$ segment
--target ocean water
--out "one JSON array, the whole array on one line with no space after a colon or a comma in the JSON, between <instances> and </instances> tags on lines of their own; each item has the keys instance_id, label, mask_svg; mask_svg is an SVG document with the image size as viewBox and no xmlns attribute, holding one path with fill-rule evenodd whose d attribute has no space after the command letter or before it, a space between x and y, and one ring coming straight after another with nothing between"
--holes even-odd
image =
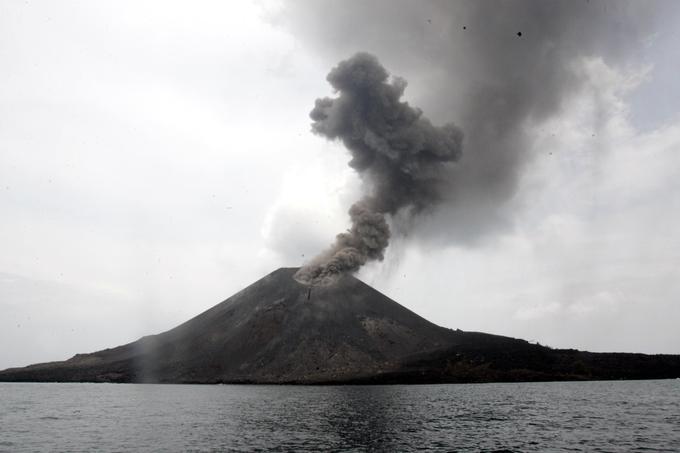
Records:
<instances>
[{"instance_id":1,"label":"ocean water","mask_svg":"<svg viewBox=\"0 0 680 453\"><path fill-rule=\"evenodd\" d=\"M77 452L86 451L124 452L187 451L408 451L601 452L680 452L680 380L659 381L618 381L547 383L428 385L416 386L274 386L0 383L0 451L16 452L49 451Z\"/></svg>"}]
</instances>

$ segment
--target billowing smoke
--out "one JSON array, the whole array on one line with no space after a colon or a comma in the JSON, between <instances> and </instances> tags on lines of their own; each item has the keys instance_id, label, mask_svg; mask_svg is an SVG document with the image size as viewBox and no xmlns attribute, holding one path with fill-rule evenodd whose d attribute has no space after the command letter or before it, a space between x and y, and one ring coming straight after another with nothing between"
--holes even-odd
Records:
<instances>
[{"instance_id":1,"label":"billowing smoke","mask_svg":"<svg viewBox=\"0 0 680 453\"><path fill-rule=\"evenodd\" d=\"M397 77L392 78L373 54L359 53L342 62L329 73L327 79L339 95L335 98L318 98L311 114L313 132L333 140L340 140L353 156L349 163L364 179L368 193L350 208L349 213L352 225L348 231L338 235L334 244L295 274L297 280L311 284L327 284L341 274L356 271L369 260L382 260L391 235L386 216L400 212L410 216L420 212L438 201L441 196L442 173L451 163L461 157L462 131L452 123L436 128L419 110L400 100L406 87L406 81Z\"/></svg>"},{"instance_id":2,"label":"billowing smoke","mask_svg":"<svg viewBox=\"0 0 680 453\"><path fill-rule=\"evenodd\" d=\"M444 1L438 0L348 0L342 1L296 0L284 2L285 7L277 21L293 33L301 44L322 60L333 62L358 49L366 49L376 54L394 72L407 77L412 85L409 93L436 124L454 120L465 133L465 152L457 163L442 170L441 183L417 185L424 193L402 197L397 189L399 200L431 200L428 188L443 199L429 215L410 218L408 225L391 220L394 237L402 231L409 233L410 244L427 247L472 246L482 243L512 227L518 204L525 202L517 198L520 182L533 160L547 158L550 150L533 147L533 131L559 115L565 103L588 85L588 75L582 69L589 59L600 59L608 66L626 68L632 59L649 52L658 17L674 17L675 1L644 2L628 0L553 1L495 0ZM356 168L361 172L365 146L356 146L352 124L335 124L336 115L329 115L328 119L317 120L319 133L340 138L354 151ZM341 97L331 102L334 109L347 102L354 105L350 89L338 78ZM372 152L383 143L369 134L364 142ZM397 146L390 146L388 153L398 149L400 156L410 157ZM343 119L363 117L359 115L342 115ZM325 112L322 101L317 114ZM599 136L596 123L591 131ZM406 192L412 187L398 185Z\"/></svg>"}]
</instances>

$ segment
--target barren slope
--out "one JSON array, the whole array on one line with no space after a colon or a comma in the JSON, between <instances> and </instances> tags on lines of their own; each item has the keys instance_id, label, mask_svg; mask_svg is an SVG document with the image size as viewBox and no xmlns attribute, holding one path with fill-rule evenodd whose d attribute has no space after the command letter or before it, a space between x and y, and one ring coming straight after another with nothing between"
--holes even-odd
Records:
<instances>
[{"instance_id":1,"label":"barren slope","mask_svg":"<svg viewBox=\"0 0 680 453\"><path fill-rule=\"evenodd\" d=\"M680 356L581 352L573 350L555 350L508 337L441 328L420 317L352 276L346 276L330 287L308 287L292 279L297 268L282 268L254 283L223 302L181 325L162 334L145 337L130 344L89 354L79 354L66 361L35 365L0 372L0 381L56 381L206 383L423 383L605 379L643 379L680 377Z\"/></svg>"}]
</instances>

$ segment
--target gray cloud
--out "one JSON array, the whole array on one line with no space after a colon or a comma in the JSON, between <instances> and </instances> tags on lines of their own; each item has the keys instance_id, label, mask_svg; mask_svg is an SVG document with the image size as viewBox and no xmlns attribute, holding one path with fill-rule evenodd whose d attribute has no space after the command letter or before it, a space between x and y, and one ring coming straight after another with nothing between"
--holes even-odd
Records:
<instances>
[{"instance_id":1,"label":"gray cloud","mask_svg":"<svg viewBox=\"0 0 680 453\"><path fill-rule=\"evenodd\" d=\"M511 226L513 217L511 203L523 171L534 156L530 152L532 140L527 127L548 119L560 111L563 101L578 91L584 81L574 67L582 58L601 57L610 65L624 65L641 51L643 40L654 32L655 19L671 6L670 2L656 2L654 7L637 2L593 1L587 2L563 1L528 2L522 1L487 1L453 2L433 1L319 2L288 2L280 20L306 45L328 60L339 58L358 50L366 50L376 54L395 73L405 76L413 84L417 101L434 121L455 121L465 134L465 152L457 166L450 168L445 187L439 192L443 198L443 208L429 213L412 232L420 240L464 244L474 243L497 231Z\"/></svg>"},{"instance_id":2,"label":"gray cloud","mask_svg":"<svg viewBox=\"0 0 680 453\"><path fill-rule=\"evenodd\" d=\"M329 139L340 139L353 156L349 163L367 182L369 193L350 208L351 228L345 233L339 234L331 248L317 257L299 271L295 278L306 283L323 284L346 272L354 272L369 260L382 260L384 251L389 243L390 231L385 215L401 212L408 216L419 212L438 201L442 172L447 163L457 160L461 154L462 132L453 124L436 127L417 109L400 100L406 87L406 82L399 78L389 79L389 74L373 54L359 53L349 59L341 62L328 74L327 80L338 93L338 97L318 99L310 115L314 122L312 128L314 132Z\"/></svg>"}]
</instances>

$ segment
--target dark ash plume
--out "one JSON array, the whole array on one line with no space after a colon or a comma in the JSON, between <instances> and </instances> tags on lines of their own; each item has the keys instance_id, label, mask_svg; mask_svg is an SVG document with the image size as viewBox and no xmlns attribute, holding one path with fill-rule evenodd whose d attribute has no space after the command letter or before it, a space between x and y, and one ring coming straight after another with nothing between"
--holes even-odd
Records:
<instances>
[{"instance_id":1,"label":"dark ash plume","mask_svg":"<svg viewBox=\"0 0 680 453\"><path fill-rule=\"evenodd\" d=\"M372 54L359 53L342 62L329 73L327 80L338 93L338 97L318 99L310 115L313 120L312 131L331 140L340 139L353 156L349 165L359 173L367 184L369 193L350 208L351 227L347 232L339 234L332 246L301 269L295 276L297 280L310 284L323 284L331 282L340 274L356 271L369 260L381 260L389 242L390 232L386 216L402 211L411 215L420 212L440 199L441 171L449 164L461 156L462 132L453 123L437 128L417 109L400 100L406 87L405 80L395 77L390 79L387 71Z\"/></svg>"},{"instance_id":2,"label":"dark ash plume","mask_svg":"<svg viewBox=\"0 0 680 453\"><path fill-rule=\"evenodd\" d=\"M657 33L660 18L676 17L676 1L595 0L585 1L468 0L452 1L430 0L380 0L364 1L297 0L284 2L284 8L277 21L291 31L300 42L319 57L331 61L358 48L368 49L381 57L394 71L404 75L420 88L413 95L434 122L453 121L465 131L465 154L440 180L445 187L437 190L444 197L430 216L418 216L407 228L411 244L427 247L476 246L513 227L517 211L524 203L517 191L531 161L546 157L545 151L534 146L535 130L560 114L566 102L589 85L587 72L579 70L587 60L600 59L611 68L625 68L637 63L650 48L650 37ZM391 221L394 236L403 225ZM593 132L597 132L598 124L593 124Z\"/></svg>"}]
</instances>

